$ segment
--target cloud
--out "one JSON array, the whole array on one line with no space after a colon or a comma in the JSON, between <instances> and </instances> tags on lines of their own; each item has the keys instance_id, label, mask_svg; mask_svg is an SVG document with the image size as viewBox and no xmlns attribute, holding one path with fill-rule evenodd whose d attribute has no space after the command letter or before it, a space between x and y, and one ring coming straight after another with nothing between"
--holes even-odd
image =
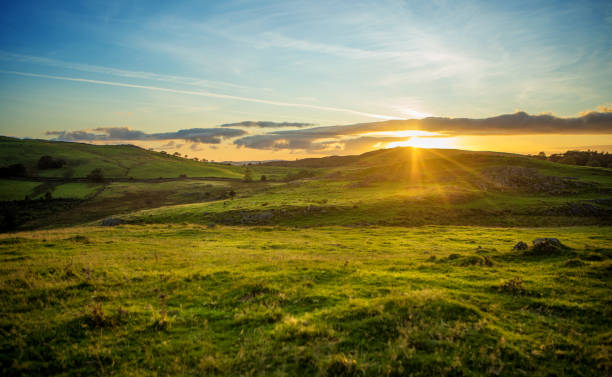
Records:
<instances>
[{"instance_id":1,"label":"cloud","mask_svg":"<svg viewBox=\"0 0 612 377\"><path fill-rule=\"evenodd\" d=\"M612 113L600 112L592 112L578 117L568 118L561 118L550 114L538 115L531 115L524 112L517 112L513 114L507 114L483 119L430 117L418 122L421 130L438 132L457 135L518 135L541 134L612 134Z\"/></svg>"},{"instance_id":2,"label":"cloud","mask_svg":"<svg viewBox=\"0 0 612 377\"><path fill-rule=\"evenodd\" d=\"M220 127L246 127L269 128L300 128L314 126L314 124L310 123L281 122L263 121L242 121L244 122L222 124Z\"/></svg>"},{"instance_id":3,"label":"cloud","mask_svg":"<svg viewBox=\"0 0 612 377\"><path fill-rule=\"evenodd\" d=\"M318 127L296 130L287 130L275 131L260 135L253 135L240 138L234 141L236 146L258 149L300 149L315 151L323 149L331 142L344 142L366 133L417 130L433 132L443 136L472 135L529 135L554 134L577 135L593 134L612 135L612 112L593 112L572 118L562 118L551 115L530 115L524 112L518 112L483 119L431 117L422 119L400 120L349 125Z\"/></svg>"},{"instance_id":4,"label":"cloud","mask_svg":"<svg viewBox=\"0 0 612 377\"><path fill-rule=\"evenodd\" d=\"M205 149L201 147L198 145L200 144L194 143L190 145L190 149L195 152L201 151Z\"/></svg>"},{"instance_id":5,"label":"cloud","mask_svg":"<svg viewBox=\"0 0 612 377\"><path fill-rule=\"evenodd\" d=\"M131 129L127 127L102 127L91 130L65 131L49 131L45 134L49 136L55 136L54 140L65 141L105 141L120 140L124 141L143 140L167 140L180 139L194 143L219 144L221 140L245 135L247 132L239 129L221 128L195 128L163 133L154 133L150 134L140 131Z\"/></svg>"},{"instance_id":6,"label":"cloud","mask_svg":"<svg viewBox=\"0 0 612 377\"><path fill-rule=\"evenodd\" d=\"M609 104L605 104L597 106L597 110L587 110L579 113L580 116L583 116L588 115L592 113L598 113L596 112L605 113L612 113L612 103L607 103Z\"/></svg>"}]
</instances>

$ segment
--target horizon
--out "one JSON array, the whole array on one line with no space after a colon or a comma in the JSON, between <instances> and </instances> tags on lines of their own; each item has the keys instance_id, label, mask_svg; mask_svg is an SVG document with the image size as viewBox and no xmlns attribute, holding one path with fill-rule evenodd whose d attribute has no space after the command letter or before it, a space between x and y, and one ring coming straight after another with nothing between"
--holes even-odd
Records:
<instances>
[{"instance_id":1,"label":"horizon","mask_svg":"<svg viewBox=\"0 0 612 377\"><path fill-rule=\"evenodd\" d=\"M9 136L108 144L129 144L218 161L273 160L356 154L397 146L483 150L526 154L557 153L575 149L612 150L612 53L612 5L606 1L537 3L439 2L425 5L407 1L343 3L247 2L154 4L138 2L127 4L120 2L47 4L43 2L4 5L0 30L0 110L1 133Z\"/></svg>"}]
</instances>

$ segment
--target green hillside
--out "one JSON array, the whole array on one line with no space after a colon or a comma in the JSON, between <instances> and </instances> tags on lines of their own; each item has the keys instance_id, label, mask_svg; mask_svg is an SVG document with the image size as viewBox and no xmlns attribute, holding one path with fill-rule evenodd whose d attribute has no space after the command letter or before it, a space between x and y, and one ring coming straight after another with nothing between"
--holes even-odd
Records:
<instances>
[{"instance_id":1,"label":"green hillside","mask_svg":"<svg viewBox=\"0 0 612 377\"><path fill-rule=\"evenodd\" d=\"M527 226L612 224L612 170L561 164L525 156L491 152L405 148L378 150L355 156L338 156L263 164L246 167L204 163L166 155L131 146L107 146L5 138L1 140L4 166L19 163L26 165L28 177L0 181L0 196L6 202L0 209L9 219L4 221L26 229L44 226L63 226L98 220L107 216L120 215L126 221L134 223L184 223L242 225L264 225L279 224L296 226L345 225L377 224L382 225L474 225ZM36 166L42 154L65 160L67 165L57 169L38 170ZM101 168L106 179L103 183L83 179L94 168ZM243 181L248 168L254 181Z\"/></svg>"},{"instance_id":2,"label":"green hillside","mask_svg":"<svg viewBox=\"0 0 612 377\"><path fill-rule=\"evenodd\" d=\"M127 215L124 220L136 223L170 223L184 221L203 224L214 223L233 225L246 225L279 224L297 226L336 225L405 225L409 226L439 224L468 225L527 226L598 224L610 224L612 220L612 172L608 169L563 165L518 155L483 152L468 152L456 150L425 150L406 148L376 151L357 156L301 160L284 163L276 162L274 166L310 167L316 176L285 184L272 186L255 193L241 194L232 200L155 208Z\"/></svg>"},{"instance_id":3,"label":"green hillside","mask_svg":"<svg viewBox=\"0 0 612 377\"><path fill-rule=\"evenodd\" d=\"M243 175L239 167L195 161L146 150L132 145L94 145L81 143L48 141L42 140L24 140L4 137L0 139L0 167L18 163L24 164L30 176L52 177L85 178L94 168L101 168L106 178L129 178L140 179L164 177L178 177L181 173L191 177L218 177L239 178ZM37 165L40 158L45 155L66 160L66 165L58 169L38 170Z\"/></svg>"}]
</instances>

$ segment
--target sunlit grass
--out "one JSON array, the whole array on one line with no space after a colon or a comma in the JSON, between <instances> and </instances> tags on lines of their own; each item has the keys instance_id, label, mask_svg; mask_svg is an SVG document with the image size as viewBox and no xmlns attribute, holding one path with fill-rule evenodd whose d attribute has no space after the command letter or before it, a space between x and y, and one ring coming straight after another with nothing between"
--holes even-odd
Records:
<instances>
[{"instance_id":1,"label":"sunlit grass","mask_svg":"<svg viewBox=\"0 0 612 377\"><path fill-rule=\"evenodd\" d=\"M607 227L540 228L430 227L412 228L382 227L301 229L278 227L209 227L193 225L151 225L147 226L81 227L0 236L0 287L2 370L9 374L80 375L312 375L402 375L408 370L418 374L488 374L515 375L519 369L530 375L547 375L552 371L574 375L606 375L611 367L607 342L611 315L608 303L611 230ZM558 237L573 250L561 255L535 256L510 250L519 239L527 242L538 237ZM476 263L486 257L490 265Z\"/></svg>"}]
</instances>

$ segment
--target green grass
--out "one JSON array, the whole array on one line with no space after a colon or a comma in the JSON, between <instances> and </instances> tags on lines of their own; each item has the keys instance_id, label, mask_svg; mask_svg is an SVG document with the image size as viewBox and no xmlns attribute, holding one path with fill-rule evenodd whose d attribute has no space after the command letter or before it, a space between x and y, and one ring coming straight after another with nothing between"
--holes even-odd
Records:
<instances>
[{"instance_id":1,"label":"green grass","mask_svg":"<svg viewBox=\"0 0 612 377\"><path fill-rule=\"evenodd\" d=\"M0 367L3 375L91 375L348 376L609 375L611 370L612 176L610 170L562 165L516 155L482 152L400 149L376 151L357 156L314 159L250 166L255 182L181 179L165 182L155 178L186 176L242 178L246 167L204 163L167 156L129 146L98 146L1 138L0 164L25 163L32 175L81 178L97 166L109 177L135 179L94 184L56 180L37 182L0 180L0 222L5 229L39 229L0 235ZM549 178L531 174L527 187L487 182L487 170L505 167L534 168ZM542 255L511 250L518 241L529 242L538 237L557 237L570 248ZM69 162L65 168L37 172L36 162L44 153ZM97 227L109 215L128 222L116 227ZM282 178L306 168L309 178L286 182ZM54 200L9 201L42 197L50 191ZM561 185L539 190L547 179ZM272 181L258 181L263 174Z\"/></svg>"},{"instance_id":2,"label":"green grass","mask_svg":"<svg viewBox=\"0 0 612 377\"><path fill-rule=\"evenodd\" d=\"M56 186L51 195L55 198L65 198L84 199L89 197L97 193L102 187L100 184L84 183L67 183Z\"/></svg>"},{"instance_id":3,"label":"green grass","mask_svg":"<svg viewBox=\"0 0 612 377\"><path fill-rule=\"evenodd\" d=\"M6 166L17 163L25 164L29 174L33 176L82 178L87 176L94 168L101 168L106 178L127 178L132 177L136 179L167 178L175 178L182 174L192 177L207 177L240 178L244 176L245 167L202 162L166 155L127 145L95 145L79 143L57 142L41 140L24 140L5 137L0 137L0 166ZM258 180L262 174L272 179L284 177L287 173L296 169L280 167L253 167L253 177ZM63 158L67 163L63 168L38 171L37 162L44 155L49 155L55 158Z\"/></svg>"},{"instance_id":4,"label":"green grass","mask_svg":"<svg viewBox=\"0 0 612 377\"><path fill-rule=\"evenodd\" d=\"M0 180L0 201L24 200L25 196L29 195L32 190L36 187L40 185L40 182L22 181L7 180L3 179L4 180Z\"/></svg>"},{"instance_id":5,"label":"green grass","mask_svg":"<svg viewBox=\"0 0 612 377\"><path fill-rule=\"evenodd\" d=\"M422 375L568 375L597 376L610 374L611 301L610 295L612 227L537 228L436 227L327 227L311 228L257 227L209 227L194 225L151 225L147 226L85 227L0 235L0 333L0 365L5 375L214 375L291 376L352 375L361 376ZM540 256L510 250L519 239L527 242L538 237L558 237L572 250Z\"/></svg>"},{"instance_id":6,"label":"green grass","mask_svg":"<svg viewBox=\"0 0 612 377\"><path fill-rule=\"evenodd\" d=\"M179 223L184 222L204 224L212 223L233 224L280 224L294 226L346 225L378 224L383 225L405 225L412 226L440 224L449 225L542 226L553 225L610 224L610 217L585 214L574 216L568 215L568 203L605 209L594 204L593 200L610 197L604 193L588 191L574 194L558 195L546 195L515 192L484 192L468 185L459 185L455 182L443 184L434 183L388 182L371 183L363 187L351 181L317 179L290 183L269 185L254 191L236 190L238 194L234 200L226 200L158 207L128 214L123 219L136 223Z\"/></svg>"}]
</instances>

